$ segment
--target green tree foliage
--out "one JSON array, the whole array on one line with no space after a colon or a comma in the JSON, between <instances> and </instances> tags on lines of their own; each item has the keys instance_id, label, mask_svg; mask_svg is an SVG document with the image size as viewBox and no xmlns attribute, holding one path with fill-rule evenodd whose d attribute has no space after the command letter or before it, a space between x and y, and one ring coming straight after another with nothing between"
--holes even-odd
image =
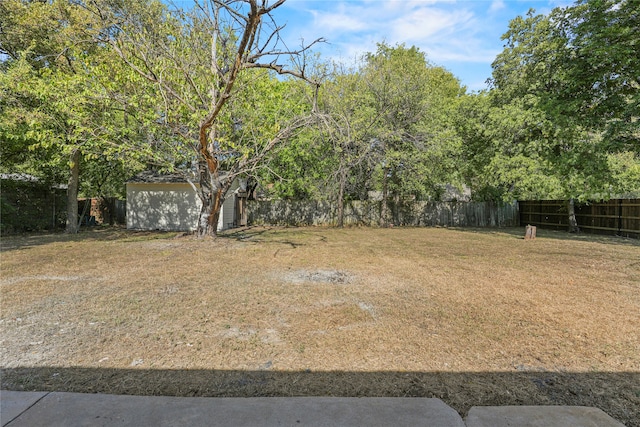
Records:
<instances>
[{"instance_id":1,"label":"green tree foliage","mask_svg":"<svg viewBox=\"0 0 640 427\"><path fill-rule=\"evenodd\" d=\"M271 155L266 165L258 174L256 180L262 184L262 190L265 196L290 200L322 200L330 197L331 188L326 185L326 172L331 169L331 162L332 158L331 147L324 141L318 139L318 133L314 125L300 132L287 144L282 146Z\"/></svg>"},{"instance_id":2,"label":"green tree foliage","mask_svg":"<svg viewBox=\"0 0 640 427\"><path fill-rule=\"evenodd\" d=\"M308 117L310 107L313 103L307 82L296 79L280 79L265 70L254 70L242 77L252 79L238 85L237 97L230 101L229 110L233 122L238 130L234 132L236 139L236 146L246 158L257 156L260 151L265 138L275 134L297 117ZM270 195L294 199L315 198L319 195L315 185L320 153L316 151L312 142L313 126L299 128L284 141L275 145L261 155L260 162L253 162L251 168L245 167L242 172L253 180L270 185L261 189ZM230 169L234 165L222 165L226 169ZM232 158L232 163L238 159Z\"/></svg>"},{"instance_id":3,"label":"green tree foliage","mask_svg":"<svg viewBox=\"0 0 640 427\"><path fill-rule=\"evenodd\" d=\"M377 156L371 128L375 121L372 110L368 104L366 80L364 75L360 70L347 68L341 64L334 64L323 86L318 117L319 131L317 138L318 144L323 150L322 158L323 162L325 191L329 198L337 202L337 224L341 227L344 223L344 204L346 200L356 198L363 199L367 197L368 182L374 160Z\"/></svg>"},{"instance_id":4,"label":"green tree foliage","mask_svg":"<svg viewBox=\"0 0 640 427\"><path fill-rule=\"evenodd\" d=\"M508 32L503 36L507 43L505 49L494 61L494 87L498 102L505 103L527 96L534 99L535 107L544 112L545 118L557 128L555 139L566 139L555 146L547 144L551 149L549 154L559 154L559 145L570 146L571 157L585 160L593 153L595 163L606 161L606 154L614 154L630 150L640 154L640 60L637 54L640 36L637 30L637 19L640 9L639 2L594 0L581 2L566 8L556 8L549 16L535 15L532 10L527 17L519 17L511 21ZM571 135L578 128L578 136ZM588 170L594 165L585 165Z\"/></svg>"},{"instance_id":5,"label":"green tree foliage","mask_svg":"<svg viewBox=\"0 0 640 427\"><path fill-rule=\"evenodd\" d=\"M460 182L455 164L460 140L455 131L452 118L453 108L463 91L458 82L448 71L430 64L418 48L380 44L376 53L367 54L358 66L348 67L342 64L320 67L325 76L320 93L316 118L316 128L305 134L305 139L296 142L296 153L288 152L275 167L278 175L286 175L288 179L281 181L280 195L287 197L322 197L336 202L336 219L339 226L343 224L345 202L351 199L367 199L371 191L383 193L384 225L388 220L386 212L387 206L397 206L407 199L438 198L445 183ZM306 178L295 178L303 173Z\"/></svg>"},{"instance_id":6,"label":"green tree foliage","mask_svg":"<svg viewBox=\"0 0 640 427\"><path fill-rule=\"evenodd\" d=\"M492 200L535 199L547 197L560 197L561 190L557 180L549 176L544 160L539 153L529 149L531 140L539 138L539 131L532 124L541 123L542 117L526 110L526 103L520 99L509 105L498 105L492 94L484 93L466 95L458 105L455 120L456 129L463 142L460 152L459 163L463 181L471 188L474 200Z\"/></svg>"},{"instance_id":7,"label":"green tree foliage","mask_svg":"<svg viewBox=\"0 0 640 427\"><path fill-rule=\"evenodd\" d=\"M421 199L437 196L442 184L456 181L455 155L459 143L451 118L452 108L463 91L457 79L449 72L428 62L423 52L415 47L407 48L402 45L392 47L379 43L377 53L367 54L362 72L367 85L366 92L372 120L370 126L371 138L380 154L380 159L375 176L377 183L376 187L382 191L383 222L387 220L386 208L390 194L396 204L408 197Z\"/></svg>"},{"instance_id":8,"label":"green tree foliage","mask_svg":"<svg viewBox=\"0 0 640 427\"><path fill-rule=\"evenodd\" d=\"M5 56L1 62L0 89L3 95L0 105L0 136L2 140L3 169L32 173L50 182L68 181L68 193L67 232L76 232L78 228L76 200L80 183L80 162L93 163L94 168L103 163L118 163L121 169L130 162L128 157L114 155L114 145L124 123L115 121L113 115L113 104L106 95L99 71L104 58L105 48L90 42L95 23L85 9L74 3L60 0L49 2L27 2L7 0L0 7L4 19L0 39L0 52Z\"/></svg>"},{"instance_id":9,"label":"green tree foliage","mask_svg":"<svg viewBox=\"0 0 640 427\"><path fill-rule=\"evenodd\" d=\"M633 0L580 0L574 6L554 10L549 19L557 28L558 37L562 42L566 56L558 59L555 65L564 75L565 84L549 99L550 107L555 107L560 113L578 117L590 129L602 132L610 150L619 151L631 150L640 153L640 33L637 26L640 21L640 2Z\"/></svg>"},{"instance_id":10,"label":"green tree foliage","mask_svg":"<svg viewBox=\"0 0 640 427\"><path fill-rule=\"evenodd\" d=\"M637 51L639 37L634 18L638 11L638 2L582 1L571 7L555 9L549 16L537 15L531 10L527 16L513 19L505 36L505 48L493 63L492 89L488 95L478 95L461 104L457 126L465 142L466 173L474 180L472 185L486 198L568 198L570 215L574 199L583 200L608 197L638 188L635 172L639 160L638 105L638 56L631 51Z\"/></svg>"}]
</instances>

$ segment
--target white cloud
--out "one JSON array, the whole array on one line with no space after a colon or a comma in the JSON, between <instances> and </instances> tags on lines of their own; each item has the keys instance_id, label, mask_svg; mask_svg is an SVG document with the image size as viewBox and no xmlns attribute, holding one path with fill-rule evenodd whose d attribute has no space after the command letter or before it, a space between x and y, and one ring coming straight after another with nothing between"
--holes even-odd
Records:
<instances>
[{"instance_id":1,"label":"white cloud","mask_svg":"<svg viewBox=\"0 0 640 427\"><path fill-rule=\"evenodd\" d=\"M475 67L482 68L481 76L472 79L479 81L487 78L486 73L495 57L502 49L501 35L507 28L508 20L514 18L527 4L545 6L547 1L527 0L522 3L505 0L477 1L451 0L439 0L290 0L286 2L297 11L297 19L289 22L286 32L309 41L321 36L328 40L329 45L321 49L324 58L351 61L358 58L364 53L376 51L376 43L383 42L391 44L402 43L419 47L433 63L447 67L455 73L458 69L463 75ZM569 0L550 0L564 2Z\"/></svg>"},{"instance_id":2,"label":"white cloud","mask_svg":"<svg viewBox=\"0 0 640 427\"><path fill-rule=\"evenodd\" d=\"M453 35L462 31L472 31L475 24L473 13L463 7L443 8L431 5L436 2L420 1L402 1L398 0L382 1L369 1L328 2L332 5L324 9L317 8L309 12L313 18L311 23L304 31L308 33L312 28L317 34L321 34L333 45L339 47L343 54L351 56L357 51L363 52L370 51L376 42L386 41L391 44L404 43L421 47L436 43L443 43Z\"/></svg>"},{"instance_id":3,"label":"white cloud","mask_svg":"<svg viewBox=\"0 0 640 427\"><path fill-rule=\"evenodd\" d=\"M429 59L437 64L448 62L477 63L485 63L489 64L493 62L495 58L501 51L483 48L475 49L471 46L456 48L452 46L437 46L431 49L426 49Z\"/></svg>"},{"instance_id":4,"label":"white cloud","mask_svg":"<svg viewBox=\"0 0 640 427\"><path fill-rule=\"evenodd\" d=\"M415 41L426 41L433 36L441 36L445 34L450 34L455 31L459 31L467 26L473 20L473 16L470 12L463 10L458 10L451 12L438 9L422 8L409 15L399 17L392 22L394 35L394 39L410 42Z\"/></svg>"},{"instance_id":5,"label":"white cloud","mask_svg":"<svg viewBox=\"0 0 640 427\"><path fill-rule=\"evenodd\" d=\"M355 58L365 52L375 51L376 43L384 41L390 44L403 43L417 46L426 53L431 61L438 63L445 61L472 62L491 62L495 56L495 51L477 47L481 44L476 35L480 26L474 14L466 8L454 8L444 9L430 6L422 2L403 2L399 9L394 11L389 7L398 2L385 2L384 7L372 7L367 10L346 7L341 9L341 14L329 13L325 15L326 19L318 12L314 27L319 30L331 28L340 28L339 32L327 35L328 40L347 58ZM340 23L349 23L349 25L337 25ZM350 25L353 31L347 30ZM373 6L380 4L379 0Z\"/></svg>"},{"instance_id":6,"label":"white cloud","mask_svg":"<svg viewBox=\"0 0 640 427\"><path fill-rule=\"evenodd\" d=\"M496 12L505 8L506 6L503 0L493 0L489 9L490 12Z\"/></svg>"},{"instance_id":7,"label":"white cloud","mask_svg":"<svg viewBox=\"0 0 640 427\"><path fill-rule=\"evenodd\" d=\"M357 32L367 29L367 23L350 14L344 13L321 13L317 11L313 11L312 13L314 17L314 26L329 33Z\"/></svg>"}]
</instances>

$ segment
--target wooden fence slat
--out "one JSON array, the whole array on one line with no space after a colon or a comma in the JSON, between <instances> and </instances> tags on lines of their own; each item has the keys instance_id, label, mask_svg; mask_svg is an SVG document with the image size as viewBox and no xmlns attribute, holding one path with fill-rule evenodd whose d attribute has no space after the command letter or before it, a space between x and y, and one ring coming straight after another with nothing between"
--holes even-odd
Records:
<instances>
[{"instance_id":1,"label":"wooden fence slat","mask_svg":"<svg viewBox=\"0 0 640 427\"><path fill-rule=\"evenodd\" d=\"M563 216L568 215L565 213L560 213L542 212L532 212L530 213L528 212L524 214L539 215L544 215L559 216Z\"/></svg>"},{"instance_id":2,"label":"wooden fence slat","mask_svg":"<svg viewBox=\"0 0 640 427\"><path fill-rule=\"evenodd\" d=\"M439 203L427 202L406 202L398 206L393 206L389 210L393 217L389 221L397 225L414 226L478 227L509 227L518 226L520 217L517 203L500 205L488 202L470 203L443 202ZM337 223L335 204L324 202L271 200L272 201L252 201L247 205L249 221L253 224L313 225L324 224L328 225ZM381 203L370 201L350 201L345 204L344 219L345 224L377 225L379 221Z\"/></svg>"},{"instance_id":3,"label":"wooden fence slat","mask_svg":"<svg viewBox=\"0 0 640 427\"><path fill-rule=\"evenodd\" d=\"M617 235L624 235L630 237L640 237L640 208L640 199L613 199L606 202L591 202L587 204L576 205L576 217L579 227L586 231ZM521 214L520 219L521 223L528 223L534 225L559 229L568 228L568 213L566 208L567 202L560 200L553 200L549 201L519 201ZM548 220L557 221L559 223L553 223Z\"/></svg>"},{"instance_id":4,"label":"wooden fence slat","mask_svg":"<svg viewBox=\"0 0 640 427\"><path fill-rule=\"evenodd\" d=\"M546 201L522 201L512 204L499 205L494 203L414 202L406 202L398 206L393 206L389 211L393 217L389 219L397 225L416 226L483 227L503 227L525 225L527 224L555 229L566 230L568 226L567 202L560 200L548 200ZM640 238L640 199L615 199L602 203L591 203L584 205L576 205L576 217L580 228L587 232L595 232ZM249 221L254 224L318 225L336 224L336 205L328 202L292 201L273 200L275 201L253 201L248 206ZM381 202L367 201L349 201L345 206L345 224L378 225Z\"/></svg>"},{"instance_id":5,"label":"wooden fence slat","mask_svg":"<svg viewBox=\"0 0 640 427\"><path fill-rule=\"evenodd\" d=\"M620 215L604 215L584 214L576 214L576 216L579 216L587 218L609 218L616 219L620 218ZM626 216L623 217L627 219L640 220L640 217Z\"/></svg>"}]
</instances>

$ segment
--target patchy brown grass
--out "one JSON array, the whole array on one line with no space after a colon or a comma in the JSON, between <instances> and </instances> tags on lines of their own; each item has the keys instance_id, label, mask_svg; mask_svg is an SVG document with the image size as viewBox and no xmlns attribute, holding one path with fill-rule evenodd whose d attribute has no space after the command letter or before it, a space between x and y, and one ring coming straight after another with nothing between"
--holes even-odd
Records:
<instances>
[{"instance_id":1,"label":"patchy brown grass","mask_svg":"<svg viewBox=\"0 0 640 427\"><path fill-rule=\"evenodd\" d=\"M640 241L576 236L539 230L536 241L524 241L522 229L497 231L401 228L395 229L257 228L230 233L212 242L168 233L134 233L121 230L98 230L74 236L48 235L3 238L1 260L1 347L2 387L10 389L211 396L329 395L334 396L433 396L441 398L464 414L472 405L521 404L564 404L596 406L629 425L640 426Z\"/></svg>"}]
</instances>

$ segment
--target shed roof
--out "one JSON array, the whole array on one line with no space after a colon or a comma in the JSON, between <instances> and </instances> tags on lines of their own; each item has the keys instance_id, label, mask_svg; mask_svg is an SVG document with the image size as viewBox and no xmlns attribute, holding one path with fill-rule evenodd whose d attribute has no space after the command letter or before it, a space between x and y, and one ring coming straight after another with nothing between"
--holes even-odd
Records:
<instances>
[{"instance_id":1,"label":"shed roof","mask_svg":"<svg viewBox=\"0 0 640 427\"><path fill-rule=\"evenodd\" d=\"M143 171L133 177L126 182L135 183L186 183L187 181L184 176L178 173L173 173L169 174L165 173L161 173L154 171Z\"/></svg>"}]
</instances>

